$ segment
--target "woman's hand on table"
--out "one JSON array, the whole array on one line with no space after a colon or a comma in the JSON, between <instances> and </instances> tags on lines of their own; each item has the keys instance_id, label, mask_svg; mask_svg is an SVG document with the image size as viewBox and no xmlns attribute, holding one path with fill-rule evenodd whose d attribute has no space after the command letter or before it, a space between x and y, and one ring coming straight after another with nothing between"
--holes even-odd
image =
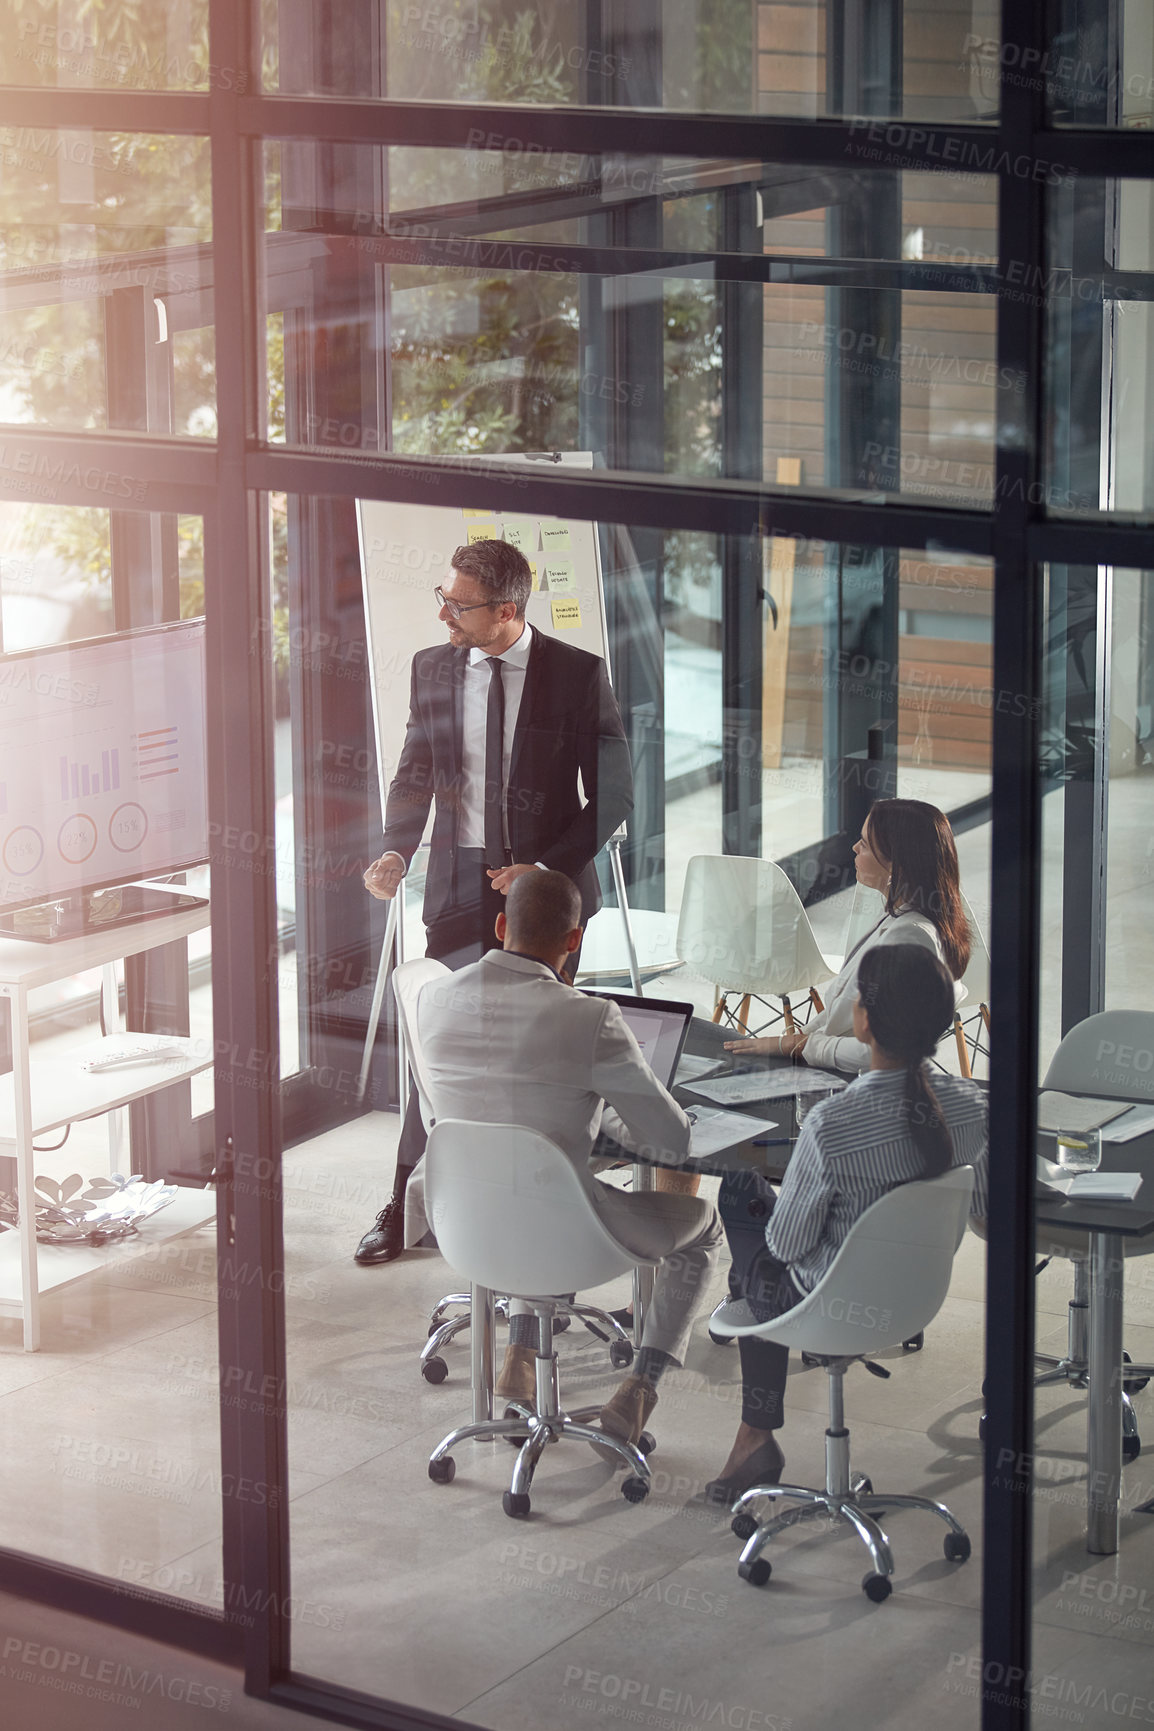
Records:
<instances>
[{"instance_id":1,"label":"woman's hand on table","mask_svg":"<svg viewBox=\"0 0 1154 1731\"><path fill-rule=\"evenodd\" d=\"M807 1036L802 1030L781 1036L749 1037L725 1042L725 1050L741 1055L789 1056L802 1054Z\"/></svg>"},{"instance_id":2,"label":"woman's hand on table","mask_svg":"<svg viewBox=\"0 0 1154 1731\"><path fill-rule=\"evenodd\" d=\"M756 1037L746 1037L725 1042L725 1051L748 1055L778 1055L780 1048L780 1038L775 1036L762 1038Z\"/></svg>"}]
</instances>

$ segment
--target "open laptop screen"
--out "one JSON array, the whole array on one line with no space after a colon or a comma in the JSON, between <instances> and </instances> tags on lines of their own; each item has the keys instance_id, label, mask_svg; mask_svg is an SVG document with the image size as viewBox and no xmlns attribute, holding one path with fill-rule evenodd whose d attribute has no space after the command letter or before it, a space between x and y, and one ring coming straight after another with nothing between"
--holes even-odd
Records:
<instances>
[{"instance_id":1,"label":"open laptop screen","mask_svg":"<svg viewBox=\"0 0 1154 1731\"><path fill-rule=\"evenodd\" d=\"M598 992L593 995L610 999L618 1005L649 1066L659 1081L667 1087L671 1086L695 1007L690 1003L640 997L610 992Z\"/></svg>"}]
</instances>

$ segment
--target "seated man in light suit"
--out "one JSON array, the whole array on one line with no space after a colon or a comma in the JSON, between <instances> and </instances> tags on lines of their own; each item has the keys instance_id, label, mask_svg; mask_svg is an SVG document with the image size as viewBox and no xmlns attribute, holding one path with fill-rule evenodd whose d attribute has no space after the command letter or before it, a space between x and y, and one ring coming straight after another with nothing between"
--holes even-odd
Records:
<instances>
[{"instance_id":1,"label":"seated man in light suit","mask_svg":"<svg viewBox=\"0 0 1154 1731\"><path fill-rule=\"evenodd\" d=\"M690 1125L686 1115L652 1073L615 1003L578 992L561 975L562 964L581 942L581 899L576 885L560 872L540 870L516 878L495 927L502 946L444 980L430 981L417 1000L417 1029L424 1053L435 1117L522 1124L549 1136L572 1160L611 1233L641 1258L661 1258L636 1365L601 1412L602 1428L635 1444L657 1401L657 1381L668 1366L682 1364L694 1315L702 1300L724 1234L715 1207L690 1196L660 1192L626 1194L590 1176L590 1154L601 1127L628 1151L643 1149L672 1165L680 1165L689 1153ZM535 1322L526 1305L512 1304L510 1342L496 1391L505 1398L531 1402L534 1397Z\"/></svg>"}]
</instances>

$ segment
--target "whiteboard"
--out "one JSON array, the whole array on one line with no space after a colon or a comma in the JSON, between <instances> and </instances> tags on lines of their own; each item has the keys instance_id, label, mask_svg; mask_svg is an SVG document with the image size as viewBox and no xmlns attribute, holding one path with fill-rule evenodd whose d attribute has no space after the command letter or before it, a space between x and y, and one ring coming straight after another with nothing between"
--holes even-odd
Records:
<instances>
[{"instance_id":1,"label":"whiteboard","mask_svg":"<svg viewBox=\"0 0 1154 1731\"><path fill-rule=\"evenodd\" d=\"M417 650L449 641L432 590L448 578L452 552L472 539L508 539L521 548L534 571L534 587L525 612L531 627L608 660L603 585L596 523L556 518L529 510L533 471L552 469L556 458L521 455L484 460L511 466L508 483L495 477L491 510L357 500L357 518L382 812L403 742L409 710L411 660ZM592 469L592 452L561 453L560 464Z\"/></svg>"}]
</instances>

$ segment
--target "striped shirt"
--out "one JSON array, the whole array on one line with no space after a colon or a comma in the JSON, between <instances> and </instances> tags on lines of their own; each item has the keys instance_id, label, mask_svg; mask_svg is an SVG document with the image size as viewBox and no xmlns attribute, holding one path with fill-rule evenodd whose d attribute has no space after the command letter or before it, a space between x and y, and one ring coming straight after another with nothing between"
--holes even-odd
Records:
<instances>
[{"instance_id":1,"label":"striped shirt","mask_svg":"<svg viewBox=\"0 0 1154 1731\"><path fill-rule=\"evenodd\" d=\"M806 1117L765 1233L769 1248L804 1291L811 1291L829 1268L855 1220L893 1187L923 1177L923 1158L904 1120L905 1070L866 1072L840 1093L814 1107ZM954 1140L952 1166L973 1165L975 1182L971 1214L983 1218L987 1210L987 1103L985 1094L974 1082L936 1073L929 1078Z\"/></svg>"}]
</instances>

